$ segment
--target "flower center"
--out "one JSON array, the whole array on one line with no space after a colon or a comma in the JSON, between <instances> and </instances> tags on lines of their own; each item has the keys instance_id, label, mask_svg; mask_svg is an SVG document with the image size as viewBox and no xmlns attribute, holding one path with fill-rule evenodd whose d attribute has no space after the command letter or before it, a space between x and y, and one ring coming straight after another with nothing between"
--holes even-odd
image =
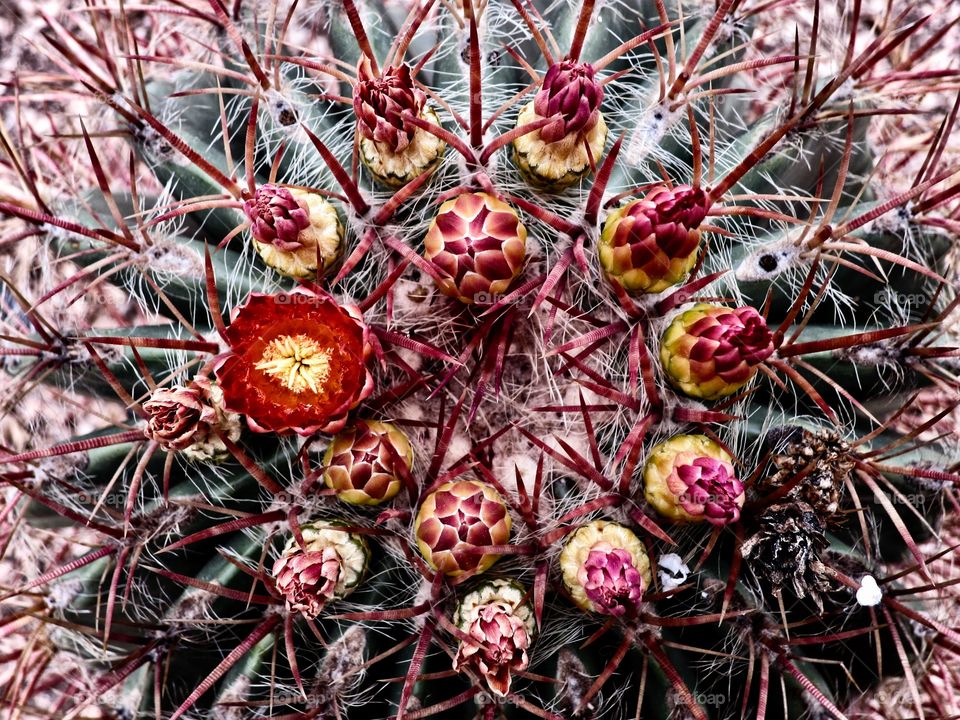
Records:
<instances>
[{"instance_id":1,"label":"flower center","mask_svg":"<svg viewBox=\"0 0 960 720\"><path fill-rule=\"evenodd\" d=\"M282 336L271 341L267 346L260 361L255 367L280 382L289 390L298 394L308 389L315 393L319 392L320 386L329 376L331 356L330 350L321 346L317 341L304 334Z\"/></svg>"}]
</instances>

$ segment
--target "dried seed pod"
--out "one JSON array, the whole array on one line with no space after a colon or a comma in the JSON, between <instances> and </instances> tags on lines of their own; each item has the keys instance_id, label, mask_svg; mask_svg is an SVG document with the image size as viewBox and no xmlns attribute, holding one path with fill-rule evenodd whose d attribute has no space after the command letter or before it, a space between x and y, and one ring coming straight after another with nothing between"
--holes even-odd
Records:
<instances>
[{"instance_id":1,"label":"dried seed pod","mask_svg":"<svg viewBox=\"0 0 960 720\"><path fill-rule=\"evenodd\" d=\"M425 498L417 514L415 522L415 536L420 552L431 567L440 572L454 577L469 571L481 573L490 568L499 558L498 554L479 552L483 547L505 545L510 540L511 519L506 506L496 489L488 484L473 480L459 480L442 484Z\"/></svg>"},{"instance_id":2,"label":"dried seed pod","mask_svg":"<svg viewBox=\"0 0 960 720\"><path fill-rule=\"evenodd\" d=\"M349 503L365 505L378 505L390 500L400 491L402 483L401 472L397 464L405 464L407 472L413 465L413 451L406 436L392 424L369 420L361 420L335 436L326 451L323 461L325 467L324 480L327 487L336 491L338 498Z\"/></svg>"},{"instance_id":3,"label":"dried seed pod","mask_svg":"<svg viewBox=\"0 0 960 720\"><path fill-rule=\"evenodd\" d=\"M254 246L265 263L283 275L296 278L311 278L321 274L334 263L339 254L343 237L343 227L333 205L317 193L295 188L290 189L272 184L266 184L258 187L253 197L245 202L243 210L251 226Z\"/></svg>"},{"instance_id":4,"label":"dried seed pod","mask_svg":"<svg viewBox=\"0 0 960 720\"><path fill-rule=\"evenodd\" d=\"M516 212L511 206L485 192L463 194L442 204L424 239L424 256L441 275L436 285L444 294L468 304L492 304L497 296L507 291L513 281L522 272L526 251L527 231Z\"/></svg>"},{"instance_id":5,"label":"dried seed pod","mask_svg":"<svg viewBox=\"0 0 960 720\"><path fill-rule=\"evenodd\" d=\"M369 549L366 539L361 535L330 527L330 523L315 522L303 525L301 531L304 544L300 545L295 536L290 538L273 568L273 574L277 589L285 598L290 609L315 618L327 602L348 596L359 584L365 573L369 558Z\"/></svg>"},{"instance_id":6,"label":"dried seed pod","mask_svg":"<svg viewBox=\"0 0 960 720\"><path fill-rule=\"evenodd\" d=\"M738 521L745 498L744 486L736 476L731 457L721 445L704 435L678 435L655 446L648 457L643 472L645 498L659 514L672 520L694 522L706 521L718 526Z\"/></svg>"},{"instance_id":7,"label":"dried seed pod","mask_svg":"<svg viewBox=\"0 0 960 720\"><path fill-rule=\"evenodd\" d=\"M699 302L692 308L678 314L669 325L661 338L660 353L661 364L669 381L688 396L710 400L718 399L735 393L750 381L761 363L773 354L775 349L772 335L761 315L752 307L731 308Z\"/></svg>"},{"instance_id":8,"label":"dried seed pod","mask_svg":"<svg viewBox=\"0 0 960 720\"><path fill-rule=\"evenodd\" d=\"M606 220L598 245L600 263L607 277L620 285L629 293L657 293L681 282L696 264L701 238L700 226L708 209L708 198L702 189L682 185L673 188L659 187L650 190L641 198L628 203L611 213Z\"/></svg>"},{"instance_id":9,"label":"dried seed pod","mask_svg":"<svg viewBox=\"0 0 960 720\"><path fill-rule=\"evenodd\" d=\"M239 415L224 411L222 389L203 377L197 377L190 385L155 389L142 405L148 420L143 432L147 438L156 442L166 449L178 451L191 460L198 462L221 462L229 457L228 449L221 436L236 443L241 433Z\"/></svg>"},{"instance_id":10,"label":"dried seed pod","mask_svg":"<svg viewBox=\"0 0 960 720\"><path fill-rule=\"evenodd\" d=\"M773 452L772 461L776 471L760 479L758 489L764 493L772 492L788 483L800 473L805 473L805 477L788 492L787 497L804 501L813 507L821 517L827 518L838 512L843 495L845 482L854 466L850 445L845 442L837 431L830 429L807 430L797 426L786 426L771 430L765 439Z\"/></svg>"},{"instance_id":11,"label":"dried seed pod","mask_svg":"<svg viewBox=\"0 0 960 720\"><path fill-rule=\"evenodd\" d=\"M560 565L564 583L575 603L585 610L619 617L636 615L644 592L650 585L652 580L650 559L642 542L630 529L612 522L596 520L578 529L570 535L560 555Z\"/></svg>"},{"instance_id":12,"label":"dried seed pod","mask_svg":"<svg viewBox=\"0 0 960 720\"><path fill-rule=\"evenodd\" d=\"M777 597L784 588L790 589L798 598L810 596L820 605L819 593L829 590L832 585L823 573L823 566L820 560L821 554L828 545L822 521L812 507L802 502L777 504L768 508L759 519L759 528L741 545L741 553L753 575Z\"/></svg>"},{"instance_id":13,"label":"dried seed pod","mask_svg":"<svg viewBox=\"0 0 960 720\"><path fill-rule=\"evenodd\" d=\"M525 670L529 664L528 652L535 633L534 609L525 599L528 591L513 580L495 579L484 582L461 599L455 612L453 623L472 640L461 640L453 664L454 670L461 671L468 668L484 679L491 692L505 698L510 691L511 673Z\"/></svg>"}]
</instances>

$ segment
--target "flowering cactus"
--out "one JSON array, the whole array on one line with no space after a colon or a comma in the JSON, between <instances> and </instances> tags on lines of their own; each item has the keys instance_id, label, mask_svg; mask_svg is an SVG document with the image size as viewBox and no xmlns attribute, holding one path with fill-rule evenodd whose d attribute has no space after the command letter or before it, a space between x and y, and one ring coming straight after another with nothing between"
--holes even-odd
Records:
<instances>
[{"instance_id":1,"label":"flowering cactus","mask_svg":"<svg viewBox=\"0 0 960 720\"><path fill-rule=\"evenodd\" d=\"M346 502L363 505L378 505L388 501L397 495L401 489L403 473L409 473L413 460L413 451L406 436L392 424L376 421L362 420L336 435L326 451L323 459L325 484L337 493L338 498Z\"/></svg>"},{"instance_id":2,"label":"flowering cactus","mask_svg":"<svg viewBox=\"0 0 960 720\"><path fill-rule=\"evenodd\" d=\"M695 522L704 520L715 525L723 525L738 521L745 498L744 486L736 476L731 457L718 443L702 435L678 435L654 447L647 460L643 471L644 491L647 502L662 516L675 520Z\"/></svg>"},{"instance_id":3,"label":"flowering cactus","mask_svg":"<svg viewBox=\"0 0 960 720\"><path fill-rule=\"evenodd\" d=\"M366 328L357 309L337 305L333 299L320 292L299 288L288 295L250 294L224 333L230 348L214 370L223 390L226 407L231 411L244 414L251 429L258 432L294 432L309 436L317 431L334 432L346 425L347 413L372 393L373 381L365 362L371 351Z\"/></svg>"},{"instance_id":4,"label":"flowering cactus","mask_svg":"<svg viewBox=\"0 0 960 720\"><path fill-rule=\"evenodd\" d=\"M761 315L751 306L732 309L721 306L702 303L680 313L669 325L661 340L660 359L668 380L686 395L707 400L715 400L735 393L750 381L760 364L772 355L775 350L771 333Z\"/></svg>"},{"instance_id":5,"label":"flowering cactus","mask_svg":"<svg viewBox=\"0 0 960 720\"><path fill-rule=\"evenodd\" d=\"M424 239L425 257L439 274L437 285L444 294L468 304L490 304L495 296L505 293L522 269L525 256L527 232L515 211L504 202L486 193L463 194L442 204Z\"/></svg>"},{"instance_id":6,"label":"flowering cactus","mask_svg":"<svg viewBox=\"0 0 960 720\"><path fill-rule=\"evenodd\" d=\"M903 0L875 9L845 0L838 33L826 3L502 0L279 2L69 0L78 12L40 14L42 57L18 57L0 130L0 249L18 259L3 270L3 453L4 640L24 639L1 694L14 717L474 719L790 720L855 717L861 694L906 674L907 714L931 716L919 690L945 686L921 674L956 661L957 624L929 612L960 584L938 574L944 548L924 544L956 499L960 453L942 412L911 401L920 391L956 406L959 353L951 336L957 284L946 261L960 215L951 71L942 68L958 24L949 3L914 22Z\"/></svg>"},{"instance_id":7,"label":"flowering cactus","mask_svg":"<svg viewBox=\"0 0 960 720\"><path fill-rule=\"evenodd\" d=\"M657 293L677 284L686 278L696 262L701 238L699 227L706 214L706 194L700 189L687 186L680 186L670 189L661 187L648 192L644 198L632 201L609 215L605 223L598 245L600 263L609 279L618 283L630 293Z\"/></svg>"},{"instance_id":8,"label":"flowering cactus","mask_svg":"<svg viewBox=\"0 0 960 720\"><path fill-rule=\"evenodd\" d=\"M484 583L463 597L456 609L453 623L467 636L460 641L453 664L454 670L462 672L469 669L482 677L490 690L497 696L505 697L509 694L511 685L511 672L523 672L529 665L529 651L535 635L534 608L525 600L526 590L515 581L498 578Z\"/></svg>"}]
</instances>

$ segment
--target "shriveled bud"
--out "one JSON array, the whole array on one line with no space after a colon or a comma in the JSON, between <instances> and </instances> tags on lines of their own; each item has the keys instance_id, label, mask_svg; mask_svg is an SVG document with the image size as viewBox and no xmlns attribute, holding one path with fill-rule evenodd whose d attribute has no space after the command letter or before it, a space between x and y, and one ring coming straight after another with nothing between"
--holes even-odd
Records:
<instances>
[{"instance_id":1,"label":"shriveled bud","mask_svg":"<svg viewBox=\"0 0 960 720\"><path fill-rule=\"evenodd\" d=\"M362 420L334 437L324 456L323 462L326 467L324 478L326 486L336 491L338 498L349 503L365 505L378 505L391 499L400 491L402 483L400 464L405 464L407 471L412 467L413 451L406 436L392 424L369 420Z\"/></svg>"},{"instance_id":2,"label":"shriveled bud","mask_svg":"<svg viewBox=\"0 0 960 720\"><path fill-rule=\"evenodd\" d=\"M524 671L529 665L528 651L535 635L535 625L533 609L525 599L527 592L518 582L505 579L495 579L485 582L463 597L456 609L453 623L470 638L470 642L462 639L453 662L454 670L470 669L484 679L490 691L502 698L509 694L512 671Z\"/></svg>"},{"instance_id":3,"label":"shriveled bud","mask_svg":"<svg viewBox=\"0 0 960 720\"><path fill-rule=\"evenodd\" d=\"M506 506L496 489L489 484L473 480L458 480L442 484L423 500L415 520L415 536L421 554L433 569L450 576L457 576L469 571L484 572L499 559L500 555L481 552L484 547L504 545L510 541L511 519Z\"/></svg>"},{"instance_id":4,"label":"shriveled bud","mask_svg":"<svg viewBox=\"0 0 960 720\"><path fill-rule=\"evenodd\" d=\"M566 60L551 65L534 99L521 110L517 123L518 128L541 119L553 119L548 125L514 140L514 160L527 181L537 186L559 190L572 184L588 173L602 153L607 133L607 128L600 111L603 95L603 87L597 79L592 65Z\"/></svg>"},{"instance_id":5,"label":"shriveled bud","mask_svg":"<svg viewBox=\"0 0 960 720\"><path fill-rule=\"evenodd\" d=\"M682 281L696 263L701 236L699 227L708 210L708 199L701 189L684 185L671 188L659 187L649 191L644 197L630 202L609 215L605 223L598 245L600 262L608 278L618 283L630 293L658 293Z\"/></svg>"},{"instance_id":6,"label":"shriveled bud","mask_svg":"<svg viewBox=\"0 0 960 720\"><path fill-rule=\"evenodd\" d=\"M369 548L364 536L330 527L330 523L317 522L303 525L301 529L304 546L300 546L295 536L290 538L273 568L273 574L277 589L285 598L290 609L315 618L327 602L347 596L354 590L363 578L369 558Z\"/></svg>"},{"instance_id":7,"label":"shriveled bud","mask_svg":"<svg viewBox=\"0 0 960 720\"><path fill-rule=\"evenodd\" d=\"M190 385L155 389L142 406L148 418L144 433L147 438L156 442L165 449L179 451L189 459L200 462L220 462L230 455L220 435L234 443L240 436L239 415L223 410L223 395L220 387L199 376Z\"/></svg>"},{"instance_id":8,"label":"shriveled bud","mask_svg":"<svg viewBox=\"0 0 960 720\"><path fill-rule=\"evenodd\" d=\"M334 206L317 193L295 188L291 189L272 184L264 184L257 188L253 197L244 203L243 210L251 226L254 246L266 264L286 276L297 278L309 278L321 273L335 261L339 253L343 235L343 228Z\"/></svg>"},{"instance_id":9,"label":"shriveled bud","mask_svg":"<svg viewBox=\"0 0 960 720\"><path fill-rule=\"evenodd\" d=\"M515 210L508 204L485 192L463 194L442 204L424 239L424 256L436 269L441 277L437 282L438 287L444 294L468 304L491 304L497 295L504 294L522 270L526 252L527 231Z\"/></svg>"},{"instance_id":10,"label":"shriveled bud","mask_svg":"<svg viewBox=\"0 0 960 720\"><path fill-rule=\"evenodd\" d=\"M736 476L732 458L720 444L703 435L678 435L655 446L648 457L643 472L645 498L659 514L672 520L693 522L706 521L719 526L738 521L745 498L744 486Z\"/></svg>"},{"instance_id":11,"label":"shriveled bud","mask_svg":"<svg viewBox=\"0 0 960 720\"><path fill-rule=\"evenodd\" d=\"M772 335L763 317L752 307L731 308L702 302L675 317L661 338L660 357L663 368L670 382L688 396L709 400L713 400L733 394L749 382L760 364L773 354L775 349Z\"/></svg>"},{"instance_id":12,"label":"shriveled bud","mask_svg":"<svg viewBox=\"0 0 960 720\"><path fill-rule=\"evenodd\" d=\"M608 521L596 520L580 528L570 535L560 555L560 565L564 583L576 604L586 610L619 617L636 615L643 594L652 581L649 557L640 539L628 528Z\"/></svg>"},{"instance_id":13,"label":"shriveled bud","mask_svg":"<svg viewBox=\"0 0 960 720\"><path fill-rule=\"evenodd\" d=\"M358 141L361 159L378 181L390 187L399 187L436 165L442 158L446 144L434 135L412 124L405 116L413 116L439 126L439 117L426 103L426 94L414 84L409 66L405 64L385 68L379 76L374 74L369 59L364 54L358 67L358 78L353 91L353 106L357 121Z\"/></svg>"}]
</instances>

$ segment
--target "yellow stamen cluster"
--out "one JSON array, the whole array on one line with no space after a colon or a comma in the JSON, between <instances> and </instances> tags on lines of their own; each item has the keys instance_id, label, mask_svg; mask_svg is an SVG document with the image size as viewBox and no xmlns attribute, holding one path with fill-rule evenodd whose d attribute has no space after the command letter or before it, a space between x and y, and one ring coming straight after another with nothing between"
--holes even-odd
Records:
<instances>
[{"instance_id":1,"label":"yellow stamen cluster","mask_svg":"<svg viewBox=\"0 0 960 720\"><path fill-rule=\"evenodd\" d=\"M304 334L282 336L271 341L267 346L260 361L255 367L281 382L286 388L298 394L308 389L314 393L319 392L320 386L330 374L330 350L321 346L317 341Z\"/></svg>"}]
</instances>

